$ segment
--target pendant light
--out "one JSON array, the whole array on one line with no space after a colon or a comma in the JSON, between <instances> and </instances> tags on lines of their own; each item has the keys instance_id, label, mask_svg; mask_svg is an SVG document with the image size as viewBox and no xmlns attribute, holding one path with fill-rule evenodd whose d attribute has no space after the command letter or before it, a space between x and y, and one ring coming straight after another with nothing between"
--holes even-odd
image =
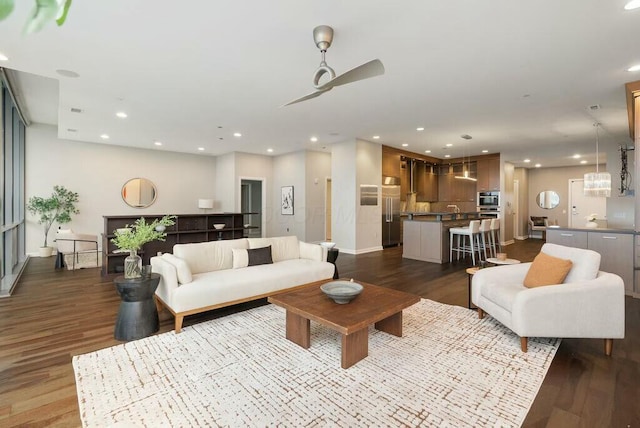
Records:
<instances>
[{"instance_id":1,"label":"pendant light","mask_svg":"<svg viewBox=\"0 0 640 428\"><path fill-rule=\"evenodd\" d=\"M600 123L595 122L593 125L596 129L596 172L593 172L584 174L584 196L607 197L611 197L611 175L607 172L599 172L599 131Z\"/></svg>"},{"instance_id":2,"label":"pendant light","mask_svg":"<svg viewBox=\"0 0 640 428\"><path fill-rule=\"evenodd\" d=\"M465 158L466 144L463 148L463 154L462 163L463 175L459 176L454 176L455 179L461 179L469 181L473 181L476 182L478 178L474 178L470 176L468 168L468 166L466 170L465 167ZM465 134L460 137L467 140L473 138L469 135ZM466 164L469 165L470 163L470 159L469 157L469 162Z\"/></svg>"}]
</instances>

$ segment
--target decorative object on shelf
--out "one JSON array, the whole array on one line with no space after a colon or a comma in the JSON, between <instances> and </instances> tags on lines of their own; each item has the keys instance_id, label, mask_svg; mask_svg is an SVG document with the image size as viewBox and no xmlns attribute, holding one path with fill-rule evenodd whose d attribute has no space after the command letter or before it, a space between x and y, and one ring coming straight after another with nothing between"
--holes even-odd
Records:
<instances>
[{"instance_id":1,"label":"decorative object on shelf","mask_svg":"<svg viewBox=\"0 0 640 428\"><path fill-rule=\"evenodd\" d=\"M592 213L585 217L585 219L587 220L587 224L586 222L585 227L590 228L597 228L598 226L597 221L596 223L597 217L598 216L596 213Z\"/></svg>"},{"instance_id":2,"label":"decorative object on shelf","mask_svg":"<svg viewBox=\"0 0 640 428\"><path fill-rule=\"evenodd\" d=\"M283 186L281 189L281 215L294 215L294 186Z\"/></svg>"},{"instance_id":3,"label":"decorative object on shelf","mask_svg":"<svg viewBox=\"0 0 640 428\"><path fill-rule=\"evenodd\" d=\"M206 213L208 209L212 209L214 206L214 200L212 199L199 199L198 202L198 208L203 209L203 212Z\"/></svg>"},{"instance_id":4,"label":"decorative object on shelf","mask_svg":"<svg viewBox=\"0 0 640 428\"><path fill-rule=\"evenodd\" d=\"M243 225L245 229L246 228L248 228L252 225L249 223L247 223Z\"/></svg>"},{"instance_id":5,"label":"decorative object on shelf","mask_svg":"<svg viewBox=\"0 0 640 428\"><path fill-rule=\"evenodd\" d=\"M328 282L320 286L321 290L330 298L339 304L347 304L363 291L363 287L361 284L354 282L352 278L350 281L341 280Z\"/></svg>"},{"instance_id":6,"label":"decorative object on shelf","mask_svg":"<svg viewBox=\"0 0 640 428\"><path fill-rule=\"evenodd\" d=\"M584 174L584 196L607 197L611 197L611 175L607 172L599 172L599 132L600 123L597 122L592 125L596 128L596 173L593 172Z\"/></svg>"},{"instance_id":7,"label":"decorative object on shelf","mask_svg":"<svg viewBox=\"0 0 640 428\"><path fill-rule=\"evenodd\" d=\"M123 186L121 191L121 195L124 202L131 207L136 208L144 208L148 207L154 203L157 197L157 190L153 182L144 178L134 178L127 181Z\"/></svg>"},{"instance_id":8,"label":"decorative object on shelf","mask_svg":"<svg viewBox=\"0 0 640 428\"><path fill-rule=\"evenodd\" d=\"M213 224L213 227L217 230L223 229L225 226L225 224L223 223L215 223L217 224Z\"/></svg>"},{"instance_id":9,"label":"decorative object on shelf","mask_svg":"<svg viewBox=\"0 0 640 428\"><path fill-rule=\"evenodd\" d=\"M336 244L335 242L323 241L325 242L321 242L320 245L328 249L329 249L333 248Z\"/></svg>"},{"instance_id":10,"label":"decorative object on shelf","mask_svg":"<svg viewBox=\"0 0 640 428\"><path fill-rule=\"evenodd\" d=\"M166 232L156 230L159 225L166 227L174 225L176 216L171 215L167 215L159 219L157 219L150 223L147 223L144 217L137 219L133 225L129 225L125 228L119 228L114 231L115 237L110 241L118 248L119 252L124 252L128 251L131 254L125 258L124 265L124 277L128 279L142 277L142 260L137 253L142 247L146 243L158 240L163 242L166 238Z\"/></svg>"},{"instance_id":11,"label":"decorative object on shelf","mask_svg":"<svg viewBox=\"0 0 640 428\"><path fill-rule=\"evenodd\" d=\"M166 228L167 227L163 224L158 224L155 228L156 231L159 232L165 232Z\"/></svg>"},{"instance_id":12,"label":"decorative object on shelf","mask_svg":"<svg viewBox=\"0 0 640 428\"><path fill-rule=\"evenodd\" d=\"M39 215L38 223L42 224L44 229L44 243L40 250L40 257L47 257L51 255L53 248L48 246L48 234L50 229L54 222L61 224L67 223L71 221L71 214L78 214L79 210L74 206L78 201L78 193L69 191L65 187L56 185L52 194L49 198L34 196L29 199L26 207L29 212L35 215Z\"/></svg>"}]
</instances>

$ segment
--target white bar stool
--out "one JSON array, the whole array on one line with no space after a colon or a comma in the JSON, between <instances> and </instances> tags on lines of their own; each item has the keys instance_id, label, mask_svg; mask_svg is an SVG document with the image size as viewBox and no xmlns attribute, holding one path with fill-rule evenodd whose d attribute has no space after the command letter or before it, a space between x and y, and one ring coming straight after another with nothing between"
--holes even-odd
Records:
<instances>
[{"instance_id":1,"label":"white bar stool","mask_svg":"<svg viewBox=\"0 0 640 428\"><path fill-rule=\"evenodd\" d=\"M450 261L452 261L453 250L456 250L457 258L458 260L460 257L460 252L465 253L471 253L473 265L475 265L475 254L477 250L480 258L480 220L472 220L468 227L449 228L450 236ZM454 249L454 236L457 236L457 245ZM465 241L468 236L469 240L469 246L466 245ZM463 242L461 243L461 236Z\"/></svg>"},{"instance_id":2,"label":"white bar stool","mask_svg":"<svg viewBox=\"0 0 640 428\"><path fill-rule=\"evenodd\" d=\"M491 238L492 232L491 227L492 219L483 219L481 221L479 230L481 237L482 243L481 248L484 254L484 261L488 260L487 259L487 247L489 250L489 255L493 257L492 253Z\"/></svg>"},{"instance_id":3,"label":"white bar stool","mask_svg":"<svg viewBox=\"0 0 640 428\"><path fill-rule=\"evenodd\" d=\"M493 255L493 257L497 257L497 252L502 252L500 241L500 219L496 218L491 219L491 227L490 225L491 232L490 236Z\"/></svg>"}]
</instances>

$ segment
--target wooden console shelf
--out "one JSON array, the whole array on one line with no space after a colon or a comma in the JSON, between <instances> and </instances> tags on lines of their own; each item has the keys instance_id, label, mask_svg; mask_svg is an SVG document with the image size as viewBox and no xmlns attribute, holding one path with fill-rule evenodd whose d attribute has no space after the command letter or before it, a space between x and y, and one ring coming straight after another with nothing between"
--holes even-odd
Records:
<instances>
[{"instance_id":1,"label":"wooden console shelf","mask_svg":"<svg viewBox=\"0 0 640 428\"><path fill-rule=\"evenodd\" d=\"M176 225L166 228L167 236L165 241L156 241L146 244L139 253L145 265L150 264L150 258L154 256L159 252L172 252L173 244L186 243L191 243L242 238L246 232L243 226L243 213L214 213L212 214L185 214L176 216ZM102 275L120 273L124 263L124 259L129 253L113 253L117 249L111 241L115 230L134 223L139 218L143 216L148 223L161 218L163 215L123 215L119 216L103 216L104 222L104 230L102 236ZM225 224L223 229L215 229L214 224Z\"/></svg>"}]
</instances>

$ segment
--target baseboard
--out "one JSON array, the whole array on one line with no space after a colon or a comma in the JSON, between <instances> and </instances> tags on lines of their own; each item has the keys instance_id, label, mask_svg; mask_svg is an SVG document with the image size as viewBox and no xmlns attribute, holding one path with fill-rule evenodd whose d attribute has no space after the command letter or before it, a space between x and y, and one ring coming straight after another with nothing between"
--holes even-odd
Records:
<instances>
[{"instance_id":1,"label":"baseboard","mask_svg":"<svg viewBox=\"0 0 640 428\"><path fill-rule=\"evenodd\" d=\"M355 250L353 249L346 249L340 248L339 250L341 253L357 255L362 254L383 250L383 246L375 246L377 247L372 247L368 248Z\"/></svg>"},{"instance_id":2,"label":"baseboard","mask_svg":"<svg viewBox=\"0 0 640 428\"><path fill-rule=\"evenodd\" d=\"M501 244L499 245L503 246L507 246L515 243L516 242L512 239L507 241L501 242Z\"/></svg>"},{"instance_id":3,"label":"baseboard","mask_svg":"<svg viewBox=\"0 0 640 428\"><path fill-rule=\"evenodd\" d=\"M528 236L524 235L520 236L516 236L515 239L518 240L525 240L529 238Z\"/></svg>"}]
</instances>

